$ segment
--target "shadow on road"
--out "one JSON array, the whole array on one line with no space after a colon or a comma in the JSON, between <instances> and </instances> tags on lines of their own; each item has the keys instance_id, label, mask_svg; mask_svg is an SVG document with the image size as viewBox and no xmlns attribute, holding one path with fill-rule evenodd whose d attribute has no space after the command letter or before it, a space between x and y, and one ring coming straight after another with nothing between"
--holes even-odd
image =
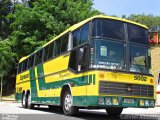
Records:
<instances>
[{"instance_id":1,"label":"shadow on road","mask_svg":"<svg viewBox=\"0 0 160 120\"><path fill-rule=\"evenodd\" d=\"M159 116L155 114L138 114L140 115L136 114L123 114L118 117L114 116L108 116L106 113L98 111L82 110L80 110L78 114L74 116L65 116L63 113L62 109L51 110L51 109L40 107L36 107L38 108L34 108L34 110L39 111L46 112L46 114L42 114L32 115L30 116L34 116L35 119L36 117L37 116L39 120L43 119L44 120L44 119L49 120L58 120L56 119L65 120L159 120L160 118L160 116ZM31 119L29 118L28 118L26 119Z\"/></svg>"}]
</instances>

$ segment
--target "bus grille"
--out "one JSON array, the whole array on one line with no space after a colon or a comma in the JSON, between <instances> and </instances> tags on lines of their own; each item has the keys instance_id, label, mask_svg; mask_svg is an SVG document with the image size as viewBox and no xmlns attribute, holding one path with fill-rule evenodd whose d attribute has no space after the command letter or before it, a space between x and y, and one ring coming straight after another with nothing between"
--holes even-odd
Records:
<instances>
[{"instance_id":1,"label":"bus grille","mask_svg":"<svg viewBox=\"0 0 160 120\"><path fill-rule=\"evenodd\" d=\"M108 95L112 94L116 95L131 96L149 97L153 97L154 93L153 95L154 91L154 87L151 85L143 85L123 83L111 82L104 81L100 81L99 88L99 93L102 94L110 94Z\"/></svg>"}]
</instances>

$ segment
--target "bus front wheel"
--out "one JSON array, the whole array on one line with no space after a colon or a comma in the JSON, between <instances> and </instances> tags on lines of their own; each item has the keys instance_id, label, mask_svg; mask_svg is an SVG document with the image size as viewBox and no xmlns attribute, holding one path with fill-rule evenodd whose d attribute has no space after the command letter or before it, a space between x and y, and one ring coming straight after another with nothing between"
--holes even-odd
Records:
<instances>
[{"instance_id":1,"label":"bus front wheel","mask_svg":"<svg viewBox=\"0 0 160 120\"><path fill-rule=\"evenodd\" d=\"M123 109L124 108L106 108L106 113L107 111L108 115L114 116L118 116L122 113Z\"/></svg>"},{"instance_id":2,"label":"bus front wheel","mask_svg":"<svg viewBox=\"0 0 160 120\"><path fill-rule=\"evenodd\" d=\"M74 115L78 112L78 108L74 106L72 106L73 102L73 98L72 97L71 92L67 91L64 93L63 100L63 110L64 114L69 116L70 115Z\"/></svg>"}]
</instances>

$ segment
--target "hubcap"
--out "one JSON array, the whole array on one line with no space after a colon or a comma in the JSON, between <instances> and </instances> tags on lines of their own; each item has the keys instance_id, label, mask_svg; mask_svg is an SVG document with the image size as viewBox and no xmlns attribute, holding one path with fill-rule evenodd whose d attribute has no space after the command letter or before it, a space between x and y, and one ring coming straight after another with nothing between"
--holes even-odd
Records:
<instances>
[{"instance_id":1,"label":"hubcap","mask_svg":"<svg viewBox=\"0 0 160 120\"><path fill-rule=\"evenodd\" d=\"M65 108L68 112L69 111L72 105L72 96L69 94L67 94L65 98L65 103L64 101Z\"/></svg>"}]
</instances>

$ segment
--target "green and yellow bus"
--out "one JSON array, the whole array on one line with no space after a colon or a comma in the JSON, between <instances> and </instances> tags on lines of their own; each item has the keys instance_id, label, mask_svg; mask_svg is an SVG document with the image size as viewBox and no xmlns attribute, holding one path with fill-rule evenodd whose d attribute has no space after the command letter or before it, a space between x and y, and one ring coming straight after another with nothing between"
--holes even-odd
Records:
<instances>
[{"instance_id":1,"label":"green and yellow bus","mask_svg":"<svg viewBox=\"0 0 160 120\"><path fill-rule=\"evenodd\" d=\"M150 49L148 39L148 28L141 24L120 18L98 15L85 20L79 23L74 25L44 45L39 49L27 56L20 59L16 79L16 97L17 101L21 102L23 107L28 108L32 108L36 105L46 105L50 108L62 107L65 115L72 115L78 112L79 109L87 108L88 109L92 108L97 109L105 109L109 115L120 115L124 107L125 108L131 107L140 108L151 108L155 106L155 82L152 75L150 73L151 68L150 53Z\"/></svg>"}]
</instances>

